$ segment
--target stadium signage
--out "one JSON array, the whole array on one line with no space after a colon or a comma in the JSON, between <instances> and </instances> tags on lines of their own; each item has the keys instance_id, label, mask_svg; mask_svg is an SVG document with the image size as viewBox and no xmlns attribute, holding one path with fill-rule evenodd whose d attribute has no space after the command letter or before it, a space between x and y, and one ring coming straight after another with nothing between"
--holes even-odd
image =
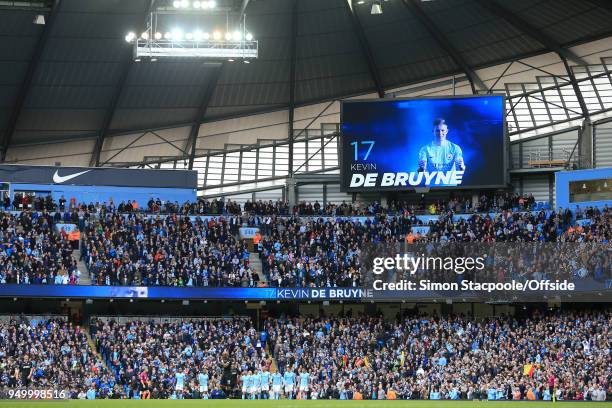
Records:
<instances>
[{"instance_id":1,"label":"stadium signage","mask_svg":"<svg viewBox=\"0 0 612 408\"><path fill-rule=\"evenodd\" d=\"M128 187L173 188L197 189L197 172L189 170L163 170L112 168L93 168L22 165L0 165L0 180L9 183L21 183L47 185L109 186Z\"/></svg>"},{"instance_id":2,"label":"stadium signage","mask_svg":"<svg viewBox=\"0 0 612 408\"><path fill-rule=\"evenodd\" d=\"M277 298L280 299L348 299L369 298L373 297L373 289L353 288L319 288L313 289L307 288L305 289L277 289Z\"/></svg>"},{"instance_id":3,"label":"stadium signage","mask_svg":"<svg viewBox=\"0 0 612 408\"><path fill-rule=\"evenodd\" d=\"M457 186L461 184L464 171L435 172L408 172L386 173L382 174L379 185L382 187L395 187L418 186L424 185L427 186ZM368 173L366 174L353 174L351 180L349 188L363 187L376 187L378 177L378 173Z\"/></svg>"},{"instance_id":4,"label":"stadium signage","mask_svg":"<svg viewBox=\"0 0 612 408\"><path fill-rule=\"evenodd\" d=\"M158 287L63 285L39 285L1 284L0 289L0 297L21 298L59 298L82 299L155 299L196 300L200 299L234 301L284 300L288 301L311 300L349 300L353 301L439 299L457 297L461 298L474 297L481 298L501 289L504 294L523 294L518 287L476 287L458 288L459 290L444 290L445 288L427 286L413 289L397 284L376 288L372 287L352 288L240 288L218 287ZM591 279L578 281L572 291L546 284L541 285L536 281L532 286L524 285L533 296L533 300L541 301L541 296L547 294L562 295L569 292L587 294L592 294L595 290L601 294L595 298L589 295L589 299L597 301L611 301L612 290L604 288L604 284Z\"/></svg>"}]
</instances>

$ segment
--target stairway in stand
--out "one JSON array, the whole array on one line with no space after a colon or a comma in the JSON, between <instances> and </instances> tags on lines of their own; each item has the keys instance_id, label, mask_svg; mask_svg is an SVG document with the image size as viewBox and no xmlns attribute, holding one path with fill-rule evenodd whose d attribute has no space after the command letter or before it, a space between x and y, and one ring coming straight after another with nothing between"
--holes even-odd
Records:
<instances>
[{"instance_id":1,"label":"stairway in stand","mask_svg":"<svg viewBox=\"0 0 612 408\"><path fill-rule=\"evenodd\" d=\"M84 261L80 259L81 257L81 253L80 249L74 249L73 252L73 257L77 260L77 264L78 268L81 273L79 285L91 285L92 283L91 277L87 267Z\"/></svg>"},{"instance_id":2,"label":"stairway in stand","mask_svg":"<svg viewBox=\"0 0 612 408\"><path fill-rule=\"evenodd\" d=\"M267 278L263 272L263 268L261 259L259 257L259 253L255 252L251 252L249 258L249 264L252 269L256 272L259 278L259 283L263 283L267 286L268 286L268 282Z\"/></svg>"}]
</instances>

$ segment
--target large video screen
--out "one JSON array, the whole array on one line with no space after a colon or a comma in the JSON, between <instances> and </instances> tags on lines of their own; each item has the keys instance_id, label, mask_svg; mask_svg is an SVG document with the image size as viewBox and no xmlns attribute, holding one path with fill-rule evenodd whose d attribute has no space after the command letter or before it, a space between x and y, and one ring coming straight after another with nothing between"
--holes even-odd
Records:
<instances>
[{"instance_id":1,"label":"large video screen","mask_svg":"<svg viewBox=\"0 0 612 408\"><path fill-rule=\"evenodd\" d=\"M444 187L500 187L505 185L504 100L503 96L436 98L430 99L346 101L342 103L341 168L342 191L406 190L421 187L437 188Z\"/></svg>"}]
</instances>

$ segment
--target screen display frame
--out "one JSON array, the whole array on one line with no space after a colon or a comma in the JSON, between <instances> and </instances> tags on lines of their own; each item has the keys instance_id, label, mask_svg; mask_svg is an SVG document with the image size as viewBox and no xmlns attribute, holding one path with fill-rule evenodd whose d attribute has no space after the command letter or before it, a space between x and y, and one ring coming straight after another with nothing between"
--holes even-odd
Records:
<instances>
[{"instance_id":1,"label":"screen display frame","mask_svg":"<svg viewBox=\"0 0 612 408\"><path fill-rule=\"evenodd\" d=\"M443 96L419 97L383 98L353 99L344 99L340 100L340 128L339 135L338 152L340 172L340 191L349 193L366 192L382 192L415 191L418 187L413 186L407 187L349 187L352 172L347 174L346 170L344 153L345 149L344 120L344 114L345 104L378 103L389 103L405 101L428 100L440 100L469 99L474 98L481 99L487 97L501 97L504 109L502 113L502 119L503 137L502 135L503 179L501 184L477 184L453 186L437 186L427 187L428 189L443 190L497 189L503 188L507 188L509 184L509 149L510 143L507 128L506 95L501 93L492 93L485 95L465 95Z\"/></svg>"}]
</instances>

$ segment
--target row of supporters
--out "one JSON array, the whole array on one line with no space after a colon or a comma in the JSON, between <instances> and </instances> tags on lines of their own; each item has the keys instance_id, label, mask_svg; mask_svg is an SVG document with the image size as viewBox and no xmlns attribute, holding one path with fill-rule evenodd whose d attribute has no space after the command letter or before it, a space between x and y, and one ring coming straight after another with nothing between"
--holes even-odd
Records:
<instances>
[{"instance_id":1,"label":"row of supporters","mask_svg":"<svg viewBox=\"0 0 612 408\"><path fill-rule=\"evenodd\" d=\"M573 279L593 278L599 282L609 278L612 268L609 251L600 250L601 245L609 244L612 234L612 209L589 209L589 223L577 223L571 211L504 212L488 215L474 215L458 218L450 211L437 217L425 226L415 215L377 216L366 220L262 216L250 217L261 230L256 247L260 260L252 256L246 241L238 239L238 231L244 219L241 215L209 219L173 214L161 217L142 213L120 214L116 212L91 213L87 210L68 212L22 212L18 215L0 211L0 283L78 283L81 273L67 237L51 228L58 222L73 222L82 232L81 257L88 269L93 283L98 285L205 286L251 287L262 285L281 287L358 287L365 283L360 269L362 252L368 248L390 248L401 243L429 245L432 254L440 243L477 244L500 243L556 244L547 251L528 251L518 254L510 253L522 249L520 245L509 246L503 256L489 257L486 269L497 281L554 278ZM261 264L262 274L258 273L252 259Z\"/></svg>"},{"instance_id":2,"label":"row of supporters","mask_svg":"<svg viewBox=\"0 0 612 408\"><path fill-rule=\"evenodd\" d=\"M69 235L64 231L55 231L54 225L63 221L60 213L51 214L47 212L22 212L17 215L6 212L0 212L0 283L40 284L78 284L81 278L81 272L78 267L77 261L73 255L73 246L69 240Z\"/></svg>"},{"instance_id":3,"label":"row of supporters","mask_svg":"<svg viewBox=\"0 0 612 408\"><path fill-rule=\"evenodd\" d=\"M34 321L16 320L0 323L0 385L1 389L46 388L62 389L71 398L207 399L212 398L270 399L322 399L567 400L612 400L610 377L611 358L609 347L611 314L608 309L594 312L558 312L536 313L528 318L501 317L478 320L457 317L399 316L393 322L377 317L280 318L264 320L262 330L256 330L251 320L244 318L157 323L153 321L91 321L90 331L102 361L90 347L81 328L61 321Z\"/></svg>"},{"instance_id":4,"label":"row of supporters","mask_svg":"<svg viewBox=\"0 0 612 408\"><path fill-rule=\"evenodd\" d=\"M509 192L481 194L475 203L472 196L454 196L447 200L428 201L424 194L412 201L391 201L386 207L377 202L366 204L344 202L340 204L331 203L323 204L316 201L312 203L302 202L290 208L287 202L279 200L275 201L248 201L242 205L230 199L209 200L201 199L195 202L187 202L183 203L151 199L146 203L140 203L136 200L116 202L111 199L106 203L78 203L75 197L67 199L62 195L55 201L51 195L43 196L32 196L22 193L15 193L12 202L7 195L0 204L5 210L68 211L85 210L91 212L119 212L124 213L137 212L202 215L257 215L358 216L367 216L383 214L441 214L447 211L466 213L511 210L529 210L539 207L532 195L524 196Z\"/></svg>"}]
</instances>

